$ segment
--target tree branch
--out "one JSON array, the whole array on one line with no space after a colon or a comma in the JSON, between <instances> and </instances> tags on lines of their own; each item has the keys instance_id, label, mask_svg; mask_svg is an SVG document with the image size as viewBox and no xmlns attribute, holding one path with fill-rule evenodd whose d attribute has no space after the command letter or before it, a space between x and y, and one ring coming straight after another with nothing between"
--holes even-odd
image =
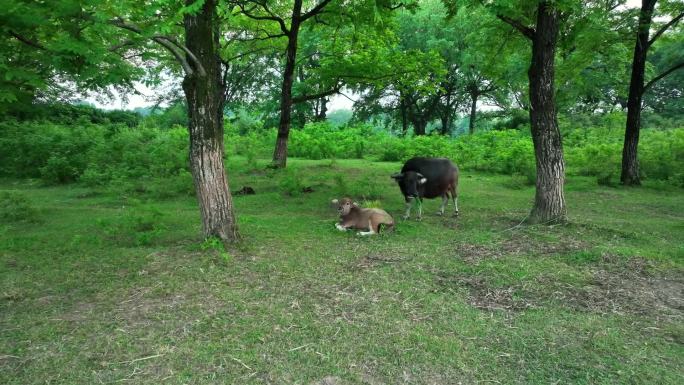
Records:
<instances>
[{"instance_id":1,"label":"tree branch","mask_svg":"<svg viewBox=\"0 0 684 385\"><path fill-rule=\"evenodd\" d=\"M181 65L185 72L189 75L193 74L194 70L183 55L183 52L192 61L200 76L205 76L206 72L202 65L197 58L188 48L171 37L160 35L152 35L149 38L160 45L167 49ZM132 24L127 23L119 18L110 20L110 24L119 28L127 30L135 33L144 36L143 31L138 27Z\"/></svg>"},{"instance_id":2,"label":"tree branch","mask_svg":"<svg viewBox=\"0 0 684 385\"><path fill-rule=\"evenodd\" d=\"M339 92L342 86L338 84L332 89L321 92L315 94L303 95L296 97L292 97L292 102L296 104L307 101L317 99L335 94Z\"/></svg>"},{"instance_id":3,"label":"tree branch","mask_svg":"<svg viewBox=\"0 0 684 385\"><path fill-rule=\"evenodd\" d=\"M290 32L285 23L283 18L279 17L272 13L265 3L261 3L255 1L255 3L261 6L269 15L267 16L260 16L252 14L246 9L244 3L239 2L235 4L240 8L240 13L252 19L257 20L269 20L278 22L281 30L285 35L289 35Z\"/></svg>"},{"instance_id":4,"label":"tree branch","mask_svg":"<svg viewBox=\"0 0 684 385\"><path fill-rule=\"evenodd\" d=\"M684 61L681 62L677 64L676 64L660 74L649 81L644 87L642 91L642 95L651 87L658 81L680 68L684 68Z\"/></svg>"},{"instance_id":5,"label":"tree branch","mask_svg":"<svg viewBox=\"0 0 684 385\"><path fill-rule=\"evenodd\" d=\"M18 34L15 32L11 30L7 31L11 36L15 38L21 42L32 47L43 50L47 50L43 45L37 42Z\"/></svg>"},{"instance_id":6,"label":"tree branch","mask_svg":"<svg viewBox=\"0 0 684 385\"><path fill-rule=\"evenodd\" d=\"M501 14L497 14L496 17L512 26L520 32L526 37L530 39L533 39L535 35L535 30L522 24L520 21Z\"/></svg>"},{"instance_id":7,"label":"tree branch","mask_svg":"<svg viewBox=\"0 0 684 385\"><path fill-rule=\"evenodd\" d=\"M650 47L665 31L675 24L684 17L684 12L681 12L680 14L675 17L666 24L661 27L652 37L648 42L648 46Z\"/></svg>"},{"instance_id":8,"label":"tree branch","mask_svg":"<svg viewBox=\"0 0 684 385\"><path fill-rule=\"evenodd\" d=\"M405 4L402 2L401 2L394 6L390 5L389 6L385 6L385 8L390 9L388 10L393 11L400 8L405 7Z\"/></svg>"},{"instance_id":9,"label":"tree branch","mask_svg":"<svg viewBox=\"0 0 684 385\"><path fill-rule=\"evenodd\" d=\"M331 1L332 0L323 0L319 3L313 8L307 12L301 15L300 20L302 22L320 13Z\"/></svg>"},{"instance_id":10,"label":"tree branch","mask_svg":"<svg viewBox=\"0 0 684 385\"><path fill-rule=\"evenodd\" d=\"M108 48L108 51L113 52L114 52L121 48L133 45L135 44L135 41L131 40L126 40L118 44L116 44Z\"/></svg>"}]
</instances>

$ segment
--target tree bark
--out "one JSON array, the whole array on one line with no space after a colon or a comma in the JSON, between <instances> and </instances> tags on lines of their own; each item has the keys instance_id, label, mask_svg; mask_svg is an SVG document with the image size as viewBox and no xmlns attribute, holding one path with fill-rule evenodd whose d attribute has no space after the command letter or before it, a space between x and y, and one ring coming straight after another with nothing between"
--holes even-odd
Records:
<instances>
[{"instance_id":1,"label":"tree bark","mask_svg":"<svg viewBox=\"0 0 684 385\"><path fill-rule=\"evenodd\" d=\"M426 129L427 123L425 120L415 117L412 120L412 121L414 128L414 135L419 136L425 135L426 133Z\"/></svg>"},{"instance_id":2,"label":"tree bark","mask_svg":"<svg viewBox=\"0 0 684 385\"><path fill-rule=\"evenodd\" d=\"M530 223L551 223L564 221L567 215L564 193L565 169L561 136L558 126L555 100L554 77L554 59L559 28L558 17L558 12L551 3L541 2L538 7L536 26L536 30L532 38L532 60L528 73L529 81L531 110L530 108L531 129L535 152L537 174L536 179L536 187L535 202L529 217Z\"/></svg>"},{"instance_id":3,"label":"tree bark","mask_svg":"<svg viewBox=\"0 0 684 385\"><path fill-rule=\"evenodd\" d=\"M318 121L325 121L327 117L327 103L328 101L326 97L324 97L319 99L318 104L319 107L316 112L315 120Z\"/></svg>"},{"instance_id":4,"label":"tree bark","mask_svg":"<svg viewBox=\"0 0 684 385\"><path fill-rule=\"evenodd\" d=\"M440 117L441 123L441 134L445 136L450 134L450 130L450 126L449 128L450 122L448 112L444 114Z\"/></svg>"},{"instance_id":5,"label":"tree bark","mask_svg":"<svg viewBox=\"0 0 684 385\"><path fill-rule=\"evenodd\" d=\"M475 130L476 108L477 101L479 94L476 92L471 92L471 105L469 123L469 135L473 135Z\"/></svg>"},{"instance_id":6,"label":"tree bark","mask_svg":"<svg viewBox=\"0 0 684 385\"><path fill-rule=\"evenodd\" d=\"M631 78L627 106L627 117L625 134L622 157L621 182L624 185L640 185L638 154L638 145L640 130L640 118L642 106L642 98L644 87L644 77L647 54L649 46L649 33L653 11L655 6L656 0L643 0L639 18L639 23L637 33L637 37L633 57Z\"/></svg>"},{"instance_id":7,"label":"tree bark","mask_svg":"<svg viewBox=\"0 0 684 385\"><path fill-rule=\"evenodd\" d=\"M408 132L408 114L406 102L403 96L400 96L400 108L402 123L402 136L406 136Z\"/></svg>"},{"instance_id":8,"label":"tree bark","mask_svg":"<svg viewBox=\"0 0 684 385\"><path fill-rule=\"evenodd\" d=\"M205 71L194 71L186 75L182 85L188 103L190 146L190 165L200 209L204 237L214 236L224 241L231 242L239 238L233 203L224 166L223 121L224 93L219 55L219 32L216 13L216 0L206 0L201 11L194 15L185 15L184 20L186 46L198 59Z\"/></svg>"},{"instance_id":9,"label":"tree bark","mask_svg":"<svg viewBox=\"0 0 684 385\"><path fill-rule=\"evenodd\" d=\"M294 2L291 23L288 36L288 42L286 52L286 62L283 74L283 80L281 93L280 116L278 131L272 164L276 168L282 168L286 167L287 157L287 150L289 134L291 123L291 115L293 102L292 95L292 89L294 78L298 40L298 35L300 24L300 18L302 6L302 0L295 0Z\"/></svg>"}]
</instances>

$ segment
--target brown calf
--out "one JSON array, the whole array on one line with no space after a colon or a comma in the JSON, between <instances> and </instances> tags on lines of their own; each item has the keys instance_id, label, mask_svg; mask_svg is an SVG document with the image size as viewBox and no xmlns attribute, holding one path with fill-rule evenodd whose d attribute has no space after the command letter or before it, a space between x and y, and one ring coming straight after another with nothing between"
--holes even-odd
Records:
<instances>
[{"instance_id":1,"label":"brown calf","mask_svg":"<svg viewBox=\"0 0 684 385\"><path fill-rule=\"evenodd\" d=\"M341 200L333 199L332 204L336 206L340 216L340 220L336 225L337 229L343 231L348 229L369 230L359 232L359 235L370 235L379 233L381 225L384 225L388 230L393 229L395 223L392 217L384 210L376 208L360 208L357 203L348 198L342 198Z\"/></svg>"}]
</instances>

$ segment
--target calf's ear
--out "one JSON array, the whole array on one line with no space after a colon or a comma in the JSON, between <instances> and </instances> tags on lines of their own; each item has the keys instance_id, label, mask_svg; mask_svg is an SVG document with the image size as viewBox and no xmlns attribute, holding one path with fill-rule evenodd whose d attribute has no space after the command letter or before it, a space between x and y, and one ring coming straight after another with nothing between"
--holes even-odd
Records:
<instances>
[{"instance_id":1,"label":"calf's ear","mask_svg":"<svg viewBox=\"0 0 684 385\"><path fill-rule=\"evenodd\" d=\"M401 173L397 173L392 175L391 174L391 178L395 179L396 180L401 179L403 178L403 174Z\"/></svg>"},{"instance_id":2,"label":"calf's ear","mask_svg":"<svg viewBox=\"0 0 684 385\"><path fill-rule=\"evenodd\" d=\"M331 202L331 204L335 205L338 204L339 200L338 202L338 199L332 199Z\"/></svg>"}]
</instances>

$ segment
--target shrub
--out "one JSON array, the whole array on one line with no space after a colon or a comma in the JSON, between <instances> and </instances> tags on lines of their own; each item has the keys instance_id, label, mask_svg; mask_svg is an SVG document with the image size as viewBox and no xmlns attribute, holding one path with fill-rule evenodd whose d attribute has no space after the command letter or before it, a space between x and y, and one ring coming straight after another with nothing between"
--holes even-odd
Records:
<instances>
[{"instance_id":1,"label":"shrub","mask_svg":"<svg viewBox=\"0 0 684 385\"><path fill-rule=\"evenodd\" d=\"M152 244L164 231L164 227L161 223L161 219L164 214L156 207L151 205L130 206L118 217L114 219L98 219L97 224L102 230L106 237L120 244L129 245L143 246Z\"/></svg>"},{"instance_id":2,"label":"shrub","mask_svg":"<svg viewBox=\"0 0 684 385\"><path fill-rule=\"evenodd\" d=\"M281 180L280 179L279 187L282 193L291 196L297 196L302 194L304 187L301 177L297 171L291 169L287 169L283 171L284 174Z\"/></svg>"},{"instance_id":3,"label":"shrub","mask_svg":"<svg viewBox=\"0 0 684 385\"><path fill-rule=\"evenodd\" d=\"M380 185L376 179L369 176L366 176L360 180L355 183L352 187L352 195L360 198L365 201L371 201L380 199L382 196Z\"/></svg>"},{"instance_id":4,"label":"shrub","mask_svg":"<svg viewBox=\"0 0 684 385\"><path fill-rule=\"evenodd\" d=\"M0 218L2 221L13 222L37 222L39 218L38 211L28 199L19 193L11 192L0 192Z\"/></svg>"}]
</instances>

